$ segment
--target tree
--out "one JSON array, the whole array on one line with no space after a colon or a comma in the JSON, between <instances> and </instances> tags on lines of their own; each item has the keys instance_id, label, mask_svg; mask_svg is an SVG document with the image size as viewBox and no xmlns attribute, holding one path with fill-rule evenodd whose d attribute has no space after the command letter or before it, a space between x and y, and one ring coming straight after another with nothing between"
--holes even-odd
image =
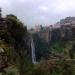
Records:
<instances>
[{"instance_id":1,"label":"tree","mask_svg":"<svg viewBox=\"0 0 75 75\"><path fill-rule=\"evenodd\" d=\"M31 55L27 54L28 50L29 49L27 44L28 40L26 39L28 36L27 27L25 26L24 25L15 15L9 14L11 15L7 15L5 19L7 26L7 30L6 30L2 32L0 30L0 36L2 40L3 38L5 42L9 44L9 50L8 55L9 53L10 62L13 61L12 63L16 64L19 70L20 75L25 75L27 70L26 66L27 68L29 64L28 65L28 61L30 63L32 63L27 60L29 59L30 60L28 57Z\"/></svg>"},{"instance_id":2,"label":"tree","mask_svg":"<svg viewBox=\"0 0 75 75\"><path fill-rule=\"evenodd\" d=\"M41 58L46 59L48 59L49 55L48 44L41 39L38 35L39 34L33 34L33 35L35 46L36 52L35 50L36 55L36 59L39 61Z\"/></svg>"}]
</instances>

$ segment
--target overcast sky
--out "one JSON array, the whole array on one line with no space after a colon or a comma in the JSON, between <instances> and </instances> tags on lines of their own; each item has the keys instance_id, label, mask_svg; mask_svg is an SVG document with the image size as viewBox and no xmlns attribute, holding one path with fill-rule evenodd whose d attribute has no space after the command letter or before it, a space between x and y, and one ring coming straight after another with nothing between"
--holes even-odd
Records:
<instances>
[{"instance_id":1,"label":"overcast sky","mask_svg":"<svg viewBox=\"0 0 75 75\"><path fill-rule=\"evenodd\" d=\"M16 15L21 21L23 21L24 24L28 24L27 25L28 28L32 27L36 24L41 24L45 25L48 24L46 25L53 24L54 24L61 19L66 17L69 16L75 16L75 0L0 0L0 7L2 8L3 12L4 15L8 14L12 14L11 13Z\"/></svg>"}]
</instances>

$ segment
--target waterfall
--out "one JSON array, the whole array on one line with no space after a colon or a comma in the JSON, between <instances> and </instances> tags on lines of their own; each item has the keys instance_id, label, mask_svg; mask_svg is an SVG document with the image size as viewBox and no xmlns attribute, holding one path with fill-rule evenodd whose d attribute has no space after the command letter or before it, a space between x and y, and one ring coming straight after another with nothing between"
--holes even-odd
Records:
<instances>
[{"instance_id":1,"label":"waterfall","mask_svg":"<svg viewBox=\"0 0 75 75\"><path fill-rule=\"evenodd\" d=\"M32 57L32 63L35 64L36 64L36 60L35 51L35 47L34 42L32 36L31 39L31 45Z\"/></svg>"}]
</instances>

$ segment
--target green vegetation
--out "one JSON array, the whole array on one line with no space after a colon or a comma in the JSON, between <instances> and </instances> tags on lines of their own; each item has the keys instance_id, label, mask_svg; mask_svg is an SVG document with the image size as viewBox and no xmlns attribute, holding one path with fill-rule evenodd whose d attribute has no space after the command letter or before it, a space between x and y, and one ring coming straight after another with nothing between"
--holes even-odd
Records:
<instances>
[{"instance_id":1,"label":"green vegetation","mask_svg":"<svg viewBox=\"0 0 75 75\"><path fill-rule=\"evenodd\" d=\"M39 60L45 58L43 59L48 59L49 55L48 44L43 41L37 34L35 34L33 35L35 46L35 48L36 52L35 50L36 56L36 58L39 62Z\"/></svg>"},{"instance_id":2,"label":"green vegetation","mask_svg":"<svg viewBox=\"0 0 75 75\"><path fill-rule=\"evenodd\" d=\"M11 64L12 66L15 65L18 70L19 74L22 75L24 74L25 75L27 70L28 68L29 70L28 65L29 67L28 63L30 63L30 59L28 60L26 60L30 57L28 53L28 56L26 53L28 49L26 48L28 48L26 43L24 42L24 38L26 38L28 33L27 34L27 29L23 24L20 20L19 22L19 18L18 20L17 17L13 15L7 15L6 18L7 29L6 30L2 29L0 32L0 37L1 39L0 40L2 40L1 44L3 43L4 46L2 47L2 45L0 47L1 47L5 49L8 57L8 63L9 61L8 66L9 68ZM8 73L11 74L15 74L13 73ZM11 69L14 71L16 70ZM27 67L26 69L24 68Z\"/></svg>"},{"instance_id":3,"label":"green vegetation","mask_svg":"<svg viewBox=\"0 0 75 75\"><path fill-rule=\"evenodd\" d=\"M64 51L64 47L61 43L57 42L55 43L52 45L51 44L50 50L56 53L62 53Z\"/></svg>"},{"instance_id":4,"label":"green vegetation","mask_svg":"<svg viewBox=\"0 0 75 75\"><path fill-rule=\"evenodd\" d=\"M5 31L4 29L0 31L0 47L4 49L5 51L5 53L8 58L8 67L5 67L3 71L2 69L3 75L75 75L75 63L74 54L75 44L72 42L75 40L69 40L65 41L64 39L62 40L58 38L60 38L59 35L61 34L57 33L60 31L54 30L53 33L54 33L53 36L54 38L53 39L52 43L50 44L45 43L40 37L39 39L39 36L35 34L33 36L35 42L33 42L37 45L35 46L36 50L36 57L39 62L35 64L32 64L31 59L31 51L29 51L30 47L29 49L28 43L29 39L27 41L28 36L29 36L26 26L24 26L24 24L15 16L11 14L9 15L7 15L5 19L6 19L7 28ZM50 56L56 57L56 58L51 59ZM58 37L54 37L54 36L57 36L58 34ZM58 56L57 55L61 57L62 58L57 57ZM55 54L52 54L53 53Z\"/></svg>"}]
</instances>

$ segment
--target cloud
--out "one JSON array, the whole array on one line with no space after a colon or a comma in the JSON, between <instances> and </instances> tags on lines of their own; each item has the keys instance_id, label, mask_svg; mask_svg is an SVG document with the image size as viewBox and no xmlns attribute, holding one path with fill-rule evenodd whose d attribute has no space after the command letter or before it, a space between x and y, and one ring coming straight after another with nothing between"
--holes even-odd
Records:
<instances>
[{"instance_id":1,"label":"cloud","mask_svg":"<svg viewBox=\"0 0 75 75\"><path fill-rule=\"evenodd\" d=\"M55 2L54 5L55 11L59 13L64 12L68 12L72 10L74 10L75 6L75 0L66 0L60 1L62 0L57 0L56 4Z\"/></svg>"},{"instance_id":2,"label":"cloud","mask_svg":"<svg viewBox=\"0 0 75 75\"><path fill-rule=\"evenodd\" d=\"M45 24L43 25L48 24L53 24L58 21L62 18L63 18L67 16L75 16L75 0L0 0L0 6L3 10L3 13L4 15L9 14L11 13L17 15L15 16L19 16L17 17L25 23L23 24L27 24L29 29L31 27L34 26L36 23L41 24Z\"/></svg>"}]
</instances>

